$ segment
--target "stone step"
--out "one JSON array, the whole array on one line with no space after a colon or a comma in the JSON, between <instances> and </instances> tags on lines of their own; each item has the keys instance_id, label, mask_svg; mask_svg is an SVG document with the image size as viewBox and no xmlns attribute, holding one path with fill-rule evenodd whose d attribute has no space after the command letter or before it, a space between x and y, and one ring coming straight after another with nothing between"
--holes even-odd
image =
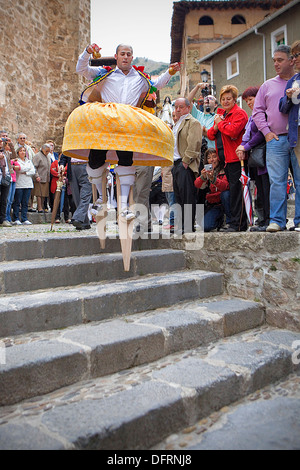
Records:
<instances>
[{"instance_id":1,"label":"stone step","mask_svg":"<svg viewBox=\"0 0 300 470\"><path fill-rule=\"evenodd\" d=\"M179 304L168 309L141 313L132 317L127 316L114 320L83 325L58 331L52 331L41 333L32 340L32 336L18 337L17 341L11 340L10 347L6 348L6 364L1 370L0 397L0 405L9 404L52 391L79 381L111 374L140 364L152 362L171 353L204 345L230 335L262 325L264 321L264 311L257 303L235 300L204 302L198 300L183 305Z\"/></svg>"},{"instance_id":2,"label":"stone step","mask_svg":"<svg viewBox=\"0 0 300 470\"><path fill-rule=\"evenodd\" d=\"M222 293L223 285L223 275L199 270L179 271L125 280L118 280L113 282L93 283L66 288L49 289L43 291L5 295L0 298L0 338L32 332L62 328L87 323L93 321L100 321L121 316L172 305L182 301L211 297Z\"/></svg>"},{"instance_id":3,"label":"stone step","mask_svg":"<svg viewBox=\"0 0 300 470\"><path fill-rule=\"evenodd\" d=\"M132 253L129 273L124 271L122 254L118 253L112 254L102 254L77 257L70 257L50 259L34 260L2 262L0 266L0 294L11 294L19 292L25 292L62 287L74 286L87 283L128 278L135 276L139 276L156 273L177 271L186 267L184 251L178 250L169 250L148 250Z\"/></svg>"},{"instance_id":4,"label":"stone step","mask_svg":"<svg viewBox=\"0 0 300 470\"><path fill-rule=\"evenodd\" d=\"M300 333L264 327L246 333L240 333L228 338L222 338L207 347L202 347L169 356L146 366L137 366L130 370L114 374L108 377L85 381L56 392L13 406L3 407L0 411L0 449L73 449L126 450L149 449L169 435L191 425L212 413L300 369L293 358L294 350L292 345L300 340ZM48 378L49 370L46 377L35 377L36 382Z\"/></svg>"},{"instance_id":5,"label":"stone step","mask_svg":"<svg viewBox=\"0 0 300 470\"><path fill-rule=\"evenodd\" d=\"M113 253L121 251L120 244L120 240L116 237L107 237L105 249L100 249L100 242L98 236L86 236L78 235L74 232L71 234L67 233L57 234L54 235L50 233L43 237L39 236L35 239L30 238L26 239L23 234L18 234L15 239L6 239L0 241L0 262L2 262L56 258L61 258L73 256L85 256L102 253ZM164 238L159 238L159 234L151 234L151 238L147 239L138 238L132 242L132 251L136 251L156 249L169 249L171 245L170 239Z\"/></svg>"}]
</instances>

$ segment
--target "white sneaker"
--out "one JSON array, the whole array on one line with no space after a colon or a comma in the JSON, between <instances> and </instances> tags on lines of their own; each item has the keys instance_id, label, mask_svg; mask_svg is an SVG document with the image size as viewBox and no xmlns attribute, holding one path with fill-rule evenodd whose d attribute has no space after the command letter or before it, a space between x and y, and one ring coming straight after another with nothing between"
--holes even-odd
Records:
<instances>
[{"instance_id":1,"label":"white sneaker","mask_svg":"<svg viewBox=\"0 0 300 470\"><path fill-rule=\"evenodd\" d=\"M121 213L121 217L123 218L127 221L131 221L131 220L135 219L135 214L131 211L128 209L123 209Z\"/></svg>"},{"instance_id":2,"label":"white sneaker","mask_svg":"<svg viewBox=\"0 0 300 470\"><path fill-rule=\"evenodd\" d=\"M4 227L10 227L13 225L8 221L6 220L5 219L1 225Z\"/></svg>"},{"instance_id":3,"label":"white sneaker","mask_svg":"<svg viewBox=\"0 0 300 470\"><path fill-rule=\"evenodd\" d=\"M21 224L26 225L32 225L32 223L28 220L25 221Z\"/></svg>"},{"instance_id":4,"label":"white sneaker","mask_svg":"<svg viewBox=\"0 0 300 470\"><path fill-rule=\"evenodd\" d=\"M90 210L91 215L96 216L97 216L98 212L102 211L103 209L102 201L99 199L98 198L92 206Z\"/></svg>"},{"instance_id":5,"label":"white sneaker","mask_svg":"<svg viewBox=\"0 0 300 470\"><path fill-rule=\"evenodd\" d=\"M270 223L268 227L266 228L266 232L277 232L282 230L280 226L276 223Z\"/></svg>"},{"instance_id":6,"label":"white sneaker","mask_svg":"<svg viewBox=\"0 0 300 470\"><path fill-rule=\"evenodd\" d=\"M20 220L15 220L17 221L12 222L12 225L21 225L21 224Z\"/></svg>"}]
</instances>

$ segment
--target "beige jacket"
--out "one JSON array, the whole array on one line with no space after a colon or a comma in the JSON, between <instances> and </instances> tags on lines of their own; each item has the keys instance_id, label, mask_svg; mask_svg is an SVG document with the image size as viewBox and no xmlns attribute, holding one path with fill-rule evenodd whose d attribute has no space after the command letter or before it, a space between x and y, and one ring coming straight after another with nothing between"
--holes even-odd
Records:
<instances>
[{"instance_id":1,"label":"beige jacket","mask_svg":"<svg viewBox=\"0 0 300 470\"><path fill-rule=\"evenodd\" d=\"M33 163L35 167L36 171L36 177L40 177L41 179L41 183L45 183L50 181L50 175L51 159L49 155L44 155L44 154L41 150L36 154L34 155L33 159Z\"/></svg>"},{"instance_id":2,"label":"beige jacket","mask_svg":"<svg viewBox=\"0 0 300 470\"><path fill-rule=\"evenodd\" d=\"M162 183L162 192L173 192L173 177L171 171L173 167L174 166L167 166L169 167L164 167L161 169Z\"/></svg>"},{"instance_id":3,"label":"beige jacket","mask_svg":"<svg viewBox=\"0 0 300 470\"><path fill-rule=\"evenodd\" d=\"M181 123L177 132L177 145L178 151L182 159L183 163L186 163L189 167L195 174L197 176L199 171L200 157L201 148L202 142L202 127L199 121L190 114L189 113Z\"/></svg>"}]
</instances>

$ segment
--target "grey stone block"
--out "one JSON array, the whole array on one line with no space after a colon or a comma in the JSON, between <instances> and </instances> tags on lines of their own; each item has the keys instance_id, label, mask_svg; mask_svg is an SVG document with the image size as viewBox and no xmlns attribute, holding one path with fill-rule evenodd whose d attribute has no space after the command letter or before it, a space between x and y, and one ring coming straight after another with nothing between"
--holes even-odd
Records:
<instances>
[{"instance_id":1,"label":"grey stone block","mask_svg":"<svg viewBox=\"0 0 300 470\"><path fill-rule=\"evenodd\" d=\"M0 337L4 337L38 331L42 331L66 327L82 323L83 321L83 309L80 296L75 291L64 291L48 292L7 296L0 298Z\"/></svg>"},{"instance_id":2,"label":"grey stone block","mask_svg":"<svg viewBox=\"0 0 300 470\"><path fill-rule=\"evenodd\" d=\"M126 450L144 449L156 443L158 439L185 426L188 422L182 400L180 390L166 384L154 383L146 383L123 392L98 400L85 400L81 402L58 407L44 414L42 424L47 427L50 432L54 433L74 445L76 449L103 450Z\"/></svg>"},{"instance_id":3,"label":"grey stone block","mask_svg":"<svg viewBox=\"0 0 300 470\"><path fill-rule=\"evenodd\" d=\"M219 409L226 405L235 401L241 397L241 392L242 378L228 368L212 365L199 358L189 358L183 360L176 364L172 365L153 373L153 378L168 383L176 384L186 390L191 389L190 397L185 399L185 404L189 411L190 418L192 422L207 416L215 410Z\"/></svg>"},{"instance_id":4,"label":"grey stone block","mask_svg":"<svg viewBox=\"0 0 300 470\"><path fill-rule=\"evenodd\" d=\"M245 375L246 381L244 385L244 395L248 394L284 377L293 371L293 366L291 358L291 354L287 349L260 341L251 341L247 342L239 341L220 344L209 354L209 362L228 364L232 368L236 370L248 370L247 374Z\"/></svg>"},{"instance_id":5,"label":"grey stone block","mask_svg":"<svg viewBox=\"0 0 300 470\"><path fill-rule=\"evenodd\" d=\"M224 318L224 336L230 336L249 329L255 328L265 323L265 314L264 309L261 305L254 302L247 301L240 299L229 299L231 300L203 303L202 306L207 308L209 312L216 313Z\"/></svg>"},{"instance_id":6,"label":"grey stone block","mask_svg":"<svg viewBox=\"0 0 300 470\"><path fill-rule=\"evenodd\" d=\"M88 321L95 321L102 320L116 316L135 313L172 305L185 300L190 300L201 297L204 295L218 295L222 287L222 275L216 274L206 273L202 271L187 271L185 272L173 273L166 275L158 275L152 278L148 278L129 281L125 283L117 282L109 286L105 286L105 290L99 288L90 288L90 296L85 296L84 304L85 316Z\"/></svg>"},{"instance_id":7,"label":"grey stone block","mask_svg":"<svg viewBox=\"0 0 300 470\"><path fill-rule=\"evenodd\" d=\"M90 366L92 377L97 377L133 367L137 365L156 360L164 355L164 337L163 332L157 329L120 320L115 320L97 325L90 325L84 326L79 329L64 334L65 339L87 346L91 349Z\"/></svg>"},{"instance_id":8,"label":"grey stone block","mask_svg":"<svg viewBox=\"0 0 300 470\"><path fill-rule=\"evenodd\" d=\"M39 259L43 257L43 240L25 240L27 239L19 240L12 240L6 240L4 247L5 251L4 260L7 261L20 261L26 259L28 260Z\"/></svg>"},{"instance_id":9,"label":"grey stone block","mask_svg":"<svg viewBox=\"0 0 300 470\"><path fill-rule=\"evenodd\" d=\"M300 446L300 406L299 399L284 397L278 397L273 400L266 400L258 402L249 403L232 410L227 416L226 421L211 428L209 432L203 433L201 439L199 435L199 443L184 449L193 451L198 450L271 450L275 451L282 450L299 450Z\"/></svg>"},{"instance_id":10,"label":"grey stone block","mask_svg":"<svg viewBox=\"0 0 300 470\"><path fill-rule=\"evenodd\" d=\"M62 258L72 256L87 256L95 254L110 253L116 253L121 251L119 238L113 237L107 237L104 250L100 246L100 242L98 236L73 236L69 237L64 234L52 236L50 232L45 238L33 239L10 239L0 242L0 260L5 261L10 261L19 260L17 261L45 258ZM163 249L170 249L172 244L171 240L163 239L150 239L141 239L133 240L132 245L132 251Z\"/></svg>"},{"instance_id":11,"label":"grey stone block","mask_svg":"<svg viewBox=\"0 0 300 470\"><path fill-rule=\"evenodd\" d=\"M98 237L91 237L87 238L77 237L68 237L62 236L58 238L49 236L43 240L43 258L63 258L75 256L88 256L100 253L100 243Z\"/></svg>"},{"instance_id":12,"label":"grey stone block","mask_svg":"<svg viewBox=\"0 0 300 470\"><path fill-rule=\"evenodd\" d=\"M190 349L208 344L211 342L215 342L223 336L223 323L221 318L205 318L205 313L195 313L185 308L174 310L169 310L165 312L152 315L140 320L139 323L158 326L166 331L166 351L169 355L174 352L186 349Z\"/></svg>"},{"instance_id":13,"label":"grey stone block","mask_svg":"<svg viewBox=\"0 0 300 470\"><path fill-rule=\"evenodd\" d=\"M34 427L27 423L21 424L16 423L14 424L5 424L0 427L0 450L64 450L65 448L63 444L52 436L47 435L38 427Z\"/></svg>"},{"instance_id":14,"label":"grey stone block","mask_svg":"<svg viewBox=\"0 0 300 470\"><path fill-rule=\"evenodd\" d=\"M64 386L72 384L87 377L88 361L87 357L82 348L71 344L65 344L58 341L50 341L38 342L39 341L6 348L6 364L0 366L1 377L0 388L0 404L3 405L11 404L40 394L44 394Z\"/></svg>"},{"instance_id":15,"label":"grey stone block","mask_svg":"<svg viewBox=\"0 0 300 470\"><path fill-rule=\"evenodd\" d=\"M5 294L45 289L78 285L87 283L113 279L123 279L137 275L161 272L172 272L185 268L185 260L183 251L164 250L156 251L132 253L131 268L129 272L124 272L122 254L108 254L59 258L53 259L48 258L30 261L25 261L17 263L2 263L0 271L0 293Z\"/></svg>"}]
</instances>

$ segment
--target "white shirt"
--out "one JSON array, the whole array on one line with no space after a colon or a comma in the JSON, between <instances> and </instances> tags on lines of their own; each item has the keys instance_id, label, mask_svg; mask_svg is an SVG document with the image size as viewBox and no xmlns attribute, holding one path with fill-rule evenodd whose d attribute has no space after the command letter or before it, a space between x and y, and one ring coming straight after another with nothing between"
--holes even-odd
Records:
<instances>
[{"instance_id":1,"label":"white shirt","mask_svg":"<svg viewBox=\"0 0 300 470\"><path fill-rule=\"evenodd\" d=\"M101 92L101 98L104 103L121 103L136 106L142 93L148 91L148 85L144 78L132 67L126 76L117 66L112 73L105 79L97 85ZM80 56L77 63L76 72L81 75L90 80L92 80L97 77L102 69L101 67L93 67L89 66L89 61L90 55L85 50ZM162 89L169 81L171 77L168 70L154 80L151 80L157 89Z\"/></svg>"},{"instance_id":2,"label":"white shirt","mask_svg":"<svg viewBox=\"0 0 300 470\"><path fill-rule=\"evenodd\" d=\"M174 151L174 161L178 160L182 158L179 153L177 143L177 136L178 130L182 121L183 121L188 114L181 116L174 126L172 130L173 130L174 138L175 138Z\"/></svg>"},{"instance_id":3,"label":"white shirt","mask_svg":"<svg viewBox=\"0 0 300 470\"><path fill-rule=\"evenodd\" d=\"M16 189L24 189L33 188L34 184L33 185L33 180L32 178L36 172L33 164L32 161L26 158L25 161L24 161L19 158L18 157L17 161L20 166L20 171L16 171Z\"/></svg>"}]
</instances>

